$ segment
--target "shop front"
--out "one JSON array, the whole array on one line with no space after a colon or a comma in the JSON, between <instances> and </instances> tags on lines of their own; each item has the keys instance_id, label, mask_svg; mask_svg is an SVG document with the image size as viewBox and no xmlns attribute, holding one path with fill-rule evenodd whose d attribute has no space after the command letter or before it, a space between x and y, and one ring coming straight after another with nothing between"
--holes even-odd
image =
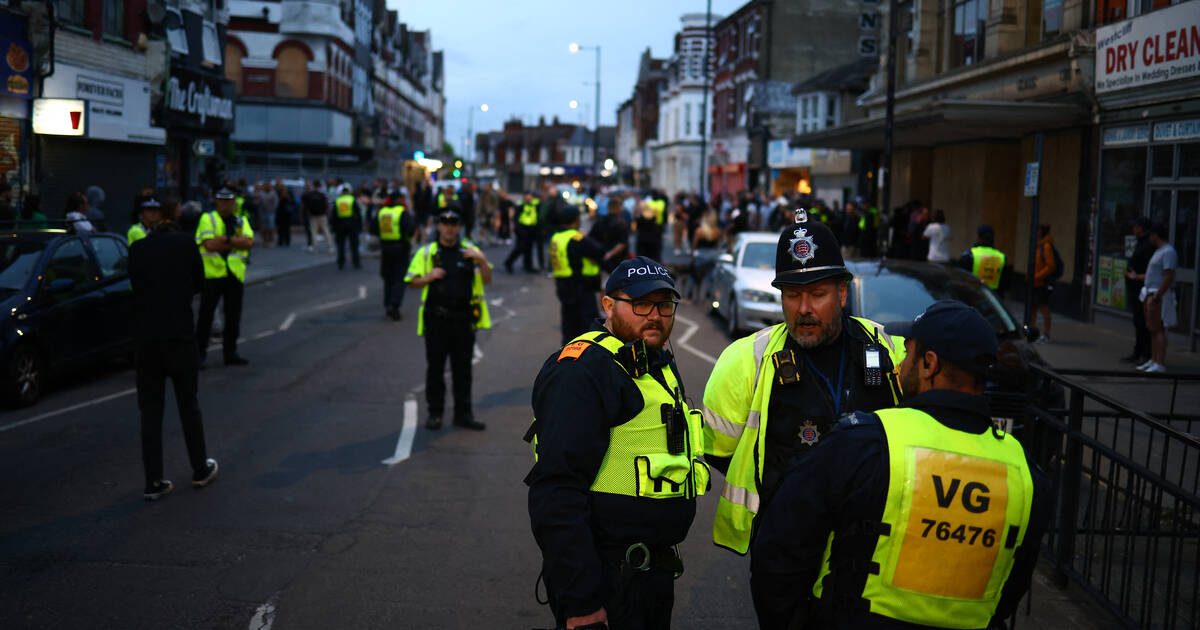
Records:
<instances>
[{"instance_id":1,"label":"shop front","mask_svg":"<svg viewBox=\"0 0 1200 630\"><path fill-rule=\"evenodd\" d=\"M150 88L149 83L57 61L54 73L44 79L43 98L34 101L34 131L41 139L40 188L43 211L52 218L62 216L68 195L98 185L104 192L105 200L102 206L110 230L122 231L130 224L134 199L142 190L155 184L156 165L162 153L166 135L162 128L152 126L150 116ZM55 108L39 107L38 101L80 103L82 110L66 125L39 125L38 112L55 112Z\"/></svg>"},{"instance_id":2,"label":"shop front","mask_svg":"<svg viewBox=\"0 0 1200 630\"><path fill-rule=\"evenodd\" d=\"M32 95L32 47L25 37L26 19L13 15L0 13L0 49L6 52L2 69L3 80L0 84L0 180L8 184L16 191L26 186L29 180L27 139L29 135L29 100ZM21 194L14 194L14 202L19 202Z\"/></svg>"},{"instance_id":3,"label":"shop front","mask_svg":"<svg viewBox=\"0 0 1200 630\"><path fill-rule=\"evenodd\" d=\"M1178 331L1190 335L1193 350L1197 339L1197 261L1200 256L1197 228L1200 195L1200 25L1200 3L1188 2L1097 29L1096 92L1101 109L1098 192L1095 224L1097 251L1094 302L1097 309L1124 312L1136 305L1137 296L1126 295L1124 277L1136 241L1130 224L1135 217L1144 216L1168 228L1170 241L1177 251L1179 267L1175 278L1178 307ZM1126 52L1136 47L1137 55Z\"/></svg>"},{"instance_id":4,"label":"shop front","mask_svg":"<svg viewBox=\"0 0 1200 630\"><path fill-rule=\"evenodd\" d=\"M172 66L170 76L166 82L158 119L167 132L167 150L156 166L156 186L169 194L185 200L202 200L207 198L211 188L227 153L229 137L234 129L235 84L223 78L189 69L178 63Z\"/></svg>"},{"instance_id":5,"label":"shop front","mask_svg":"<svg viewBox=\"0 0 1200 630\"><path fill-rule=\"evenodd\" d=\"M787 139L771 140L768 145L767 163L770 170L770 189L772 198L776 198L786 193L812 194L813 190L811 170L813 163L813 150L809 148L791 148Z\"/></svg>"}]
</instances>

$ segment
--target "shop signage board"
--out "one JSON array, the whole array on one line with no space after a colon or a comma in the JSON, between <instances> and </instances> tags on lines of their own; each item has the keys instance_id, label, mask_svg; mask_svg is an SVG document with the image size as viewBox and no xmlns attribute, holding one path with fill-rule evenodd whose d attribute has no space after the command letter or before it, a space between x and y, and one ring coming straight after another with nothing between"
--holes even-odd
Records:
<instances>
[{"instance_id":1,"label":"shop signage board","mask_svg":"<svg viewBox=\"0 0 1200 630\"><path fill-rule=\"evenodd\" d=\"M235 107L235 87L232 82L185 69L174 65L165 85L161 117L164 125L175 128L183 128L221 134L231 133L234 127Z\"/></svg>"},{"instance_id":2,"label":"shop signage board","mask_svg":"<svg viewBox=\"0 0 1200 630\"><path fill-rule=\"evenodd\" d=\"M30 99L33 95L32 87L33 83L32 65L33 56L31 44L25 38L25 20L11 15L2 15L0 19L0 51L4 56L3 62L0 62L0 95L17 98Z\"/></svg>"},{"instance_id":3,"label":"shop signage board","mask_svg":"<svg viewBox=\"0 0 1200 630\"><path fill-rule=\"evenodd\" d=\"M84 136L87 130L87 102L80 99L40 98L33 101L32 114L32 127L35 134L45 135Z\"/></svg>"},{"instance_id":4,"label":"shop signage board","mask_svg":"<svg viewBox=\"0 0 1200 630\"><path fill-rule=\"evenodd\" d=\"M1200 2L1183 2L1126 21L1097 28L1096 36L1095 91L1101 93L1140 87L1173 80L1200 76Z\"/></svg>"},{"instance_id":5,"label":"shop signage board","mask_svg":"<svg viewBox=\"0 0 1200 630\"><path fill-rule=\"evenodd\" d=\"M1154 141L1179 141L1194 140L1200 138L1200 119L1190 119L1158 123L1154 125Z\"/></svg>"},{"instance_id":6,"label":"shop signage board","mask_svg":"<svg viewBox=\"0 0 1200 630\"><path fill-rule=\"evenodd\" d=\"M86 133L70 135L84 135L89 138L122 142L153 144L164 144L166 130L150 125L150 88L147 82L114 75L93 69L56 62L55 72L44 79L44 95L49 98L83 100L87 105Z\"/></svg>"},{"instance_id":7,"label":"shop signage board","mask_svg":"<svg viewBox=\"0 0 1200 630\"><path fill-rule=\"evenodd\" d=\"M1024 197L1037 197L1040 172L1040 163L1036 162L1031 162L1026 164L1024 184Z\"/></svg>"},{"instance_id":8,"label":"shop signage board","mask_svg":"<svg viewBox=\"0 0 1200 630\"><path fill-rule=\"evenodd\" d=\"M1150 138L1150 127L1147 125L1133 125L1135 126L1115 127L1111 127L1104 130L1103 135L1103 144L1107 146L1113 145L1130 144L1136 144L1148 142Z\"/></svg>"}]
</instances>

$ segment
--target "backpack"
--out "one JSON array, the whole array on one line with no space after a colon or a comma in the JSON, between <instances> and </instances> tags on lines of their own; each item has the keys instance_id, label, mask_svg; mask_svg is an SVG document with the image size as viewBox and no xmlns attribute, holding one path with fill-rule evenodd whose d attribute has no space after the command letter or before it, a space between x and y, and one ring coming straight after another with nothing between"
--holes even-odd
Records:
<instances>
[{"instance_id":1,"label":"backpack","mask_svg":"<svg viewBox=\"0 0 1200 630\"><path fill-rule=\"evenodd\" d=\"M1063 275L1063 269L1064 263L1057 249L1054 245L1051 245L1055 267L1054 271L1049 275L1048 282L1052 283L1060 279Z\"/></svg>"}]
</instances>

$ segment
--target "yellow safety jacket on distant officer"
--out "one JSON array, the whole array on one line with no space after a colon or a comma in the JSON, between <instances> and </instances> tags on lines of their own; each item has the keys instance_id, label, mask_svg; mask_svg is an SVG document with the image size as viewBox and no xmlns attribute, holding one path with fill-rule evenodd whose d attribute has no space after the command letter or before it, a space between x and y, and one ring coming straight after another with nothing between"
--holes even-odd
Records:
<instances>
[{"instance_id":1,"label":"yellow safety jacket on distant officer","mask_svg":"<svg viewBox=\"0 0 1200 630\"><path fill-rule=\"evenodd\" d=\"M661 382L650 374L631 375L628 368L616 357L625 345L616 337L604 331L588 331L563 347L558 360L576 359L592 345L597 345L612 354L623 371L632 377L643 398L643 407L633 418L611 429L609 446L591 487L591 491L654 499L686 498L691 499L704 494L709 486L709 470L702 457L705 451L703 421L699 411L690 410L682 396L678 377L669 366L663 366ZM663 416L663 404L681 410L686 423L686 432L675 454L670 453L668 431ZM535 461L538 457L537 418L526 438L532 442Z\"/></svg>"},{"instance_id":2,"label":"yellow safety jacket on distant officer","mask_svg":"<svg viewBox=\"0 0 1200 630\"><path fill-rule=\"evenodd\" d=\"M439 246L439 242L435 241L418 250L411 261L405 277L406 283L429 273L434 267L433 258L437 253ZM491 324L487 301L484 298L484 287L481 274L476 266L472 287L472 306L479 309L479 315L474 324L475 329L489 329ZM428 284L422 287L421 300L418 315L417 335L423 336L424 326L424 314L429 288ZM462 249L477 248L470 240L462 239L459 244Z\"/></svg>"},{"instance_id":3,"label":"yellow safety jacket on distant officer","mask_svg":"<svg viewBox=\"0 0 1200 630\"><path fill-rule=\"evenodd\" d=\"M569 263L568 250L569 242L582 240L583 234L577 229L568 229L557 232L551 237L549 247L550 259L554 278L570 278L574 272ZM590 258L584 257L582 261L581 275L585 277L594 277L599 275L600 268L597 262Z\"/></svg>"},{"instance_id":4,"label":"yellow safety jacket on distant officer","mask_svg":"<svg viewBox=\"0 0 1200 630\"><path fill-rule=\"evenodd\" d=\"M378 213L379 233L381 241L397 241L401 240L401 219L406 206L400 205L386 206L380 209Z\"/></svg>"},{"instance_id":5,"label":"yellow safety jacket on distant officer","mask_svg":"<svg viewBox=\"0 0 1200 630\"><path fill-rule=\"evenodd\" d=\"M522 209L518 217L518 224L529 227L538 225L538 212L539 200L535 198L530 201L523 204Z\"/></svg>"},{"instance_id":6,"label":"yellow safety jacket on distant officer","mask_svg":"<svg viewBox=\"0 0 1200 630\"><path fill-rule=\"evenodd\" d=\"M235 196L235 206L236 204L235 216L243 218L246 218L246 213L244 210L245 197L241 195Z\"/></svg>"},{"instance_id":7,"label":"yellow safety jacket on distant officer","mask_svg":"<svg viewBox=\"0 0 1200 630\"><path fill-rule=\"evenodd\" d=\"M353 216L354 209L354 205L356 201L353 195L347 193L339 196L335 199L336 216L341 219L346 219Z\"/></svg>"},{"instance_id":8,"label":"yellow safety jacket on distant officer","mask_svg":"<svg viewBox=\"0 0 1200 630\"><path fill-rule=\"evenodd\" d=\"M196 243L199 247L203 262L206 279L219 279L231 274L240 282L245 282L245 272L249 256L249 250L233 249L226 254L218 251L209 251L204 248L203 241L215 238L222 239L226 236L224 221L216 211L201 214L195 237ZM234 235L253 239L253 230L246 219L238 219L241 223L240 234Z\"/></svg>"},{"instance_id":9,"label":"yellow safety jacket on distant officer","mask_svg":"<svg viewBox=\"0 0 1200 630\"><path fill-rule=\"evenodd\" d=\"M869 601L870 612L909 623L946 628L985 628L994 614L1013 564L1015 551L1022 544L1029 523L1033 494L1032 478L1022 445L1012 436L992 431L976 434L951 429L924 412L907 407L875 411L882 422L888 447L889 479L881 531L871 559L881 570L868 576L861 597ZM824 577L830 572L830 557L834 532L830 536L813 593L821 598Z\"/></svg>"},{"instance_id":10,"label":"yellow safety jacket on distant officer","mask_svg":"<svg viewBox=\"0 0 1200 630\"><path fill-rule=\"evenodd\" d=\"M874 207L870 207L859 217L858 226L860 231L868 229L868 227L873 228L878 227L879 220L878 215L878 208Z\"/></svg>"},{"instance_id":11,"label":"yellow safety jacket on distant officer","mask_svg":"<svg viewBox=\"0 0 1200 630\"><path fill-rule=\"evenodd\" d=\"M444 193L439 193L437 198L438 208L442 209L446 208L448 204ZM456 202L458 201L458 197L457 193L454 193L451 198L452 201Z\"/></svg>"},{"instance_id":12,"label":"yellow safety jacket on distant officer","mask_svg":"<svg viewBox=\"0 0 1200 630\"><path fill-rule=\"evenodd\" d=\"M648 202L653 212L654 210L655 221L657 225L662 225L665 219L666 203L664 200L658 199L652 199Z\"/></svg>"},{"instance_id":13,"label":"yellow safety jacket on distant officer","mask_svg":"<svg viewBox=\"0 0 1200 630\"><path fill-rule=\"evenodd\" d=\"M763 477L766 458L766 428L771 393L775 379L775 366L769 357L783 349L788 334L786 322L759 330L753 335L736 340L723 351L710 378L704 397L705 431L711 435L711 455L731 458L713 526L713 542L741 554L747 553L754 521L760 509L759 487ZM885 334L881 325L863 318L850 317L858 322L872 339L887 350L894 366L899 366L905 355L903 339ZM893 378L885 378L895 403L902 399L898 384Z\"/></svg>"},{"instance_id":14,"label":"yellow safety jacket on distant officer","mask_svg":"<svg viewBox=\"0 0 1200 630\"><path fill-rule=\"evenodd\" d=\"M147 236L148 235L147 230L143 224L139 221L132 225L127 232L127 244L131 245L135 242Z\"/></svg>"},{"instance_id":15,"label":"yellow safety jacket on distant officer","mask_svg":"<svg viewBox=\"0 0 1200 630\"><path fill-rule=\"evenodd\" d=\"M1001 274L1006 262L1006 255L999 250L986 246L976 246L971 248L972 260L972 273L980 279L993 290L998 290Z\"/></svg>"}]
</instances>

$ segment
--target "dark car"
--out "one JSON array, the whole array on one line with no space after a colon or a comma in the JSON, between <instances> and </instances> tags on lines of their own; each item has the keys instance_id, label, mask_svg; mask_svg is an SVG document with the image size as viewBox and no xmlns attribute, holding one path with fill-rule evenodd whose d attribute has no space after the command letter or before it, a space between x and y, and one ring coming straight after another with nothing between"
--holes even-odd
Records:
<instances>
[{"instance_id":1,"label":"dark car","mask_svg":"<svg viewBox=\"0 0 1200 630\"><path fill-rule=\"evenodd\" d=\"M0 387L10 402L19 405L31 405L44 393L48 376L74 367L128 355L132 352L132 294L127 270L128 250L124 239L117 235L104 233L71 234L64 230L47 229L0 234L0 307L4 316L0 328L0 364L4 371Z\"/></svg>"}]
</instances>

